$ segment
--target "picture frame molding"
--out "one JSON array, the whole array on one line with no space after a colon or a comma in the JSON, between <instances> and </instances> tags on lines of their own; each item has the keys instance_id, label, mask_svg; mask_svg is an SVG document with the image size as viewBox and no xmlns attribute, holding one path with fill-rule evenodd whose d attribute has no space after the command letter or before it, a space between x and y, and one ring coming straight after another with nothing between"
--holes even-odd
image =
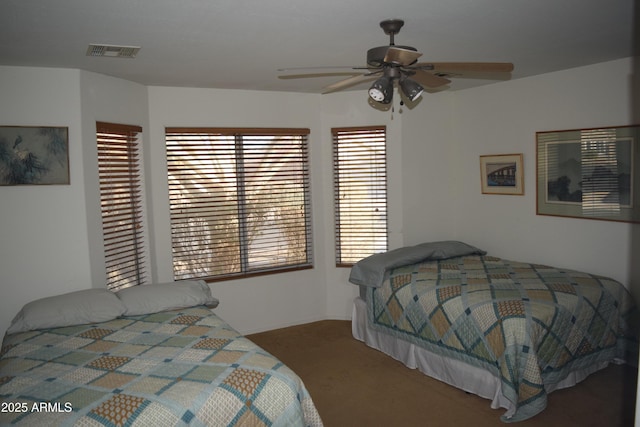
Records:
<instances>
[{"instance_id":1,"label":"picture frame molding","mask_svg":"<svg viewBox=\"0 0 640 427\"><path fill-rule=\"evenodd\" d=\"M0 186L70 185L69 152L69 128L65 126L40 126L0 125Z\"/></svg>"},{"instance_id":2,"label":"picture frame molding","mask_svg":"<svg viewBox=\"0 0 640 427\"><path fill-rule=\"evenodd\" d=\"M536 132L536 215L636 223L640 223L640 125L626 125ZM590 169L595 170L600 167L599 173L589 173ZM615 167L608 166L615 162ZM579 163L579 174L576 168ZM600 156L603 160L597 160Z\"/></svg>"},{"instance_id":3,"label":"picture frame molding","mask_svg":"<svg viewBox=\"0 0 640 427\"><path fill-rule=\"evenodd\" d=\"M483 194L514 195L524 195L524 180L523 157L522 153L514 154L480 155L481 190ZM492 175L499 170L505 170L496 178L492 178ZM501 180L501 183L495 180Z\"/></svg>"}]
</instances>

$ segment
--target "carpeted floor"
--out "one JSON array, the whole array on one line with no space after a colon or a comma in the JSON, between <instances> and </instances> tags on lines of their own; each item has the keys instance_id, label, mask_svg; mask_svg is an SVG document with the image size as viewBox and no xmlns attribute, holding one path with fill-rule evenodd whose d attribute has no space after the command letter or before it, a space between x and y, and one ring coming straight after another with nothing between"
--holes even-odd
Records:
<instances>
[{"instance_id":1,"label":"carpeted floor","mask_svg":"<svg viewBox=\"0 0 640 427\"><path fill-rule=\"evenodd\" d=\"M324 422L326 427L363 426L472 426L477 427L506 425L499 420L504 411L489 408L489 401L464 392L428 377L359 342L351 336L351 322L328 320L250 335L250 339L280 359L297 373L304 381ZM575 387L550 394L547 409L533 418L516 424L522 427L633 426L637 371L626 365L624 366L612 366L591 376Z\"/></svg>"}]
</instances>

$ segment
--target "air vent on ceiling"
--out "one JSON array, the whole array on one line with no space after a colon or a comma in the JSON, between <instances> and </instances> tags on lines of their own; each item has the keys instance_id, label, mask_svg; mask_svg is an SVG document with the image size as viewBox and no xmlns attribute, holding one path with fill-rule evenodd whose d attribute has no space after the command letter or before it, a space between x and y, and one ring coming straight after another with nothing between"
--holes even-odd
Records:
<instances>
[{"instance_id":1,"label":"air vent on ceiling","mask_svg":"<svg viewBox=\"0 0 640 427\"><path fill-rule=\"evenodd\" d=\"M135 46L121 46L117 45L95 44L89 44L87 52L87 56L98 57L108 57L131 58L135 58L137 54L141 47Z\"/></svg>"}]
</instances>

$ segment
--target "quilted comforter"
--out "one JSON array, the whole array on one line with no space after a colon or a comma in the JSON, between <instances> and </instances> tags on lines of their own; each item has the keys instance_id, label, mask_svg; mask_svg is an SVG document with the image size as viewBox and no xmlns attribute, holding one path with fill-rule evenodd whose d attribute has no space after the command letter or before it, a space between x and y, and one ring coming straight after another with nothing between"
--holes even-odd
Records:
<instances>
[{"instance_id":1,"label":"quilted comforter","mask_svg":"<svg viewBox=\"0 0 640 427\"><path fill-rule=\"evenodd\" d=\"M188 308L139 316L125 317L102 323L25 332L5 336L0 363L0 424L82 426L177 426L181 425L208 426L246 425L251 426L322 426L319 415L301 379L281 362L241 335L204 306Z\"/></svg>"},{"instance_id":2,"label":"quilted comforter","mask_svg":"<svg viewBox=\"0 0 640 427\"><path fill-rule=\"evenodd\" d=\"M585 368L597 363L622 359L635 350L637 342L632 331L630 318L635 309L630 295L620 283L608 278L545 266L505 260L489 256L471 255L446 259L428 260L392 269L381 287L369 286L367 297L369 321L375 328L408 340L437 354L458 359L490 371L500 379L504 396L516 405L516 410L511 418L502 417L504 422L520 421L534 416L546 407L547 397L544 386L562 381L572 370Z\"/></svg>"}]
</instances>

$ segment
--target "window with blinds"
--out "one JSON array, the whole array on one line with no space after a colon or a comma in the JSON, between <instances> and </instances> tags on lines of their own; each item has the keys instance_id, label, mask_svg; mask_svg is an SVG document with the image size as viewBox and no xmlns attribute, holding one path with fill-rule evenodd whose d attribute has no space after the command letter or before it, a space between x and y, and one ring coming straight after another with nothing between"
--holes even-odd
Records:
<instances>
[{"instance_id":1,"label":"window with blinds","mask_svg":"<svg viewBox=\"0 0 640 427\"><path fill-rule=\"evenodd\" d=\"M370 127L338 128L332 129L333 141L335 231L336 266L350 266L361 259L373 254L386 251L388 247L387 226L386 128L384 126Z\"/></svg>"},{"instance_id":2,"label":"window with blinds","mask_svg":"<svg viewBox=\"0 0 640 427\"><path fill-rule=\"evenodd\" d=\"M309 182L308 129L170 128L166 128L166 141L174 279L200 278L216 280L312 267L311 216Z\"/></svg>"},{"instance_id":3,"label":"window with blinds","mask_svg":"<svg viewBox=\"0 0 640 427\"><path fill-rule=\"evenodd\" d=\"M147 273L144 244L143 210L138 135L143 130L140 126L96 122L99 178L107 281L108 289L115 290L141 284L146 281Z\"/></svg>"}]
</instances>

